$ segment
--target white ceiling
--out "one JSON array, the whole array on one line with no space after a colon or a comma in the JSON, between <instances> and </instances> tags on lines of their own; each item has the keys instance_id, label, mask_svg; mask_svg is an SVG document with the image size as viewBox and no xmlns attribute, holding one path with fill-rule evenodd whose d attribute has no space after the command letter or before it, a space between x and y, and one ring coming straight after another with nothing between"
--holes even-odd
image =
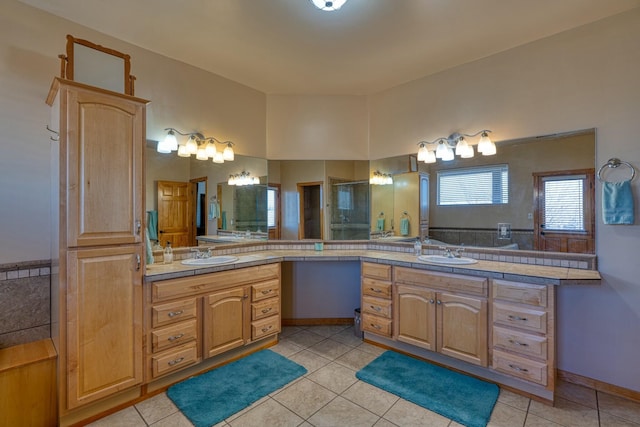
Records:
<instances>
[{"instance_id":1,"label":"white ceiling","mask_svg":"<svg viewBox=\"0 0 640 427\"><path fill-rule=\"evenodd\" d=\"M339 11L325 12L317 10L309 0L20 0L25 3L149 50L212 72L269 94L371 94L431 74L542 38L640 6L640 0L349 0ZM135 58L131 59L135 74Z\"/></svg>"}]
</instances>

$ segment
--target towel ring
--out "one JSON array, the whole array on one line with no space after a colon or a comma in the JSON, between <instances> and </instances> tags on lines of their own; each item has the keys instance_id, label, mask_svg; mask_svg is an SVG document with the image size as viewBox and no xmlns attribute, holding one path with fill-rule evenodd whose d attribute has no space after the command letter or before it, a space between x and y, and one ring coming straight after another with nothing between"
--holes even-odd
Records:
<instances>
[{"instance_id":1,"label":"towel ring","mask_svg":"<svg viewBox=\"0 0 640 427\"><path fill-rule=\"evenodd\" d=\"M635 176L635 168L629 163L616 158L611 158L603 165L599 169L597 175L599 182L606 182L602 177L602 173L605 167L612 168L616 168L622 165L627 166L631 171L631 176L629 181L633 180Z\"/></svg>"}]
</instances>

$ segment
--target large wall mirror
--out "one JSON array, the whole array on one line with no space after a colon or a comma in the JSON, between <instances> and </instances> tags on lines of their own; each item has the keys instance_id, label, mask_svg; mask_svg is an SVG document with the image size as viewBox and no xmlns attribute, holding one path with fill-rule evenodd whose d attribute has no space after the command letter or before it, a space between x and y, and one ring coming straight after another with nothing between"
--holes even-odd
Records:
<instances>
[{"instance_id":1,"label":"large wall mirror","mask_svg":"<svg viewBox=\"0 0 640 427\"><path fill-rule=\"evenodd\" d=\"M147 214L147 227L149 236L153 243L164 247L169 240L174 247L184 247L212 243L219 244L243 242L249 240L266 239L268 230L267 193L267 160L260 158L236 155L234 161L216 164L211 161L198 160L193 157L186 158L178 156L174 153L163 154L156 151L156 141L148 141L146 151L146 178L145 199ZM229 176L239 176L243 173L257 180L247 185L229 184Z\"/></svg>"},{"instance_id":2,"label":"large wall mirror","mask_svg":"<svg viewBox=\"0 0 640 427\"><path fill-rule=\"evenodd\" d=\"M595 129L591 129L552 135L497 142L497 156L479 156L469 159L456 158L448 162L438 161L433 164L416 163L412 156L401 156L371 161L371 174L377 173L392 176L393 184L371 186L371 223L372 237L400 241L410 241L418 236L431 239L432 244L444 244L530 250L545 250L576 253L595 253L594 228L593 177L595 165ZM486 175L494 185L501 181L508 187L506 199L488 203L470 204L455 200L447 202L439 199L438 191L446 191L446 185L439 185L441 177L448 172L455 176L462 172L487 170ZM554 194L553 190L558 188L572 190L570 197L562 193ZM460 191L461 181L454 181L455 188ZM566 219L572 211L575 216ZM577 212L581 205L584 212Z\"/></svg>"}]
</instances>

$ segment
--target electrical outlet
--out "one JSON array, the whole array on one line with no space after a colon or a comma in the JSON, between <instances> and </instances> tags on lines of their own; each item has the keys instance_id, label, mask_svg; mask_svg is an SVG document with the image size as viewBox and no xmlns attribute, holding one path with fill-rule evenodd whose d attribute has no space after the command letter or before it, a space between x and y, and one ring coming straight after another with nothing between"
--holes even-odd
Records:
<instances>
[{"instance_id":1,"label":"electrical outlet","mask_svg":"<svg viewBox=\"0 0 640 427\"><path fill-rule=\"evenodd\" d=\"M498 238L501 239L510 239L511 237L511 224L509 223L498 223Z\"/></svg>"}]
</instances>

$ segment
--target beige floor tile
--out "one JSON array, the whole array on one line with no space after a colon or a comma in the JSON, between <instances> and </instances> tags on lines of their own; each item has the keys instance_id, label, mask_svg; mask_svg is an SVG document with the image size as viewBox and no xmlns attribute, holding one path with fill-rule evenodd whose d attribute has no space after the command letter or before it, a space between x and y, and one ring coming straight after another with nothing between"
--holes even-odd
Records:
<instances>
[{"instance_id":1,"label":"beige floor tile","mask_svg":"<svg viewBox=\"0 0 640 427\"><path fill-rule=\"evenodd\" d=\"M317 411L328 403L337 396L335 393L305 378L298 381L272 397L277 401L304 419L308 418Z\"/></svg>"},{"instance_id":2,"label":"beige floor tile","mask_svg":"<svg viewBox=\"0 0 640 427\"><path fill-rule=\"evenodd\" d=\"M150 424L151 427L193 427L193 425L181 412L177 412L173 414L161 419L154 423ZM224 421L221 423L216 425L215 427L222 427L227 425Z\"/></svg>"},{"instance_id":3,"label":"beige floor tile","mask_svg":"<svg viewBox=\"0 0 640 427\"><path fill-rule=\"evenodd\" d=\"M597 410L588 407L559 397L556 401L556 406L552 406L532 400L529 409L529 413L567 427L598 427L598 414Z\"/></svg>"},{"instance_id":4,"label":"beige floor tile","mask_svg":"<svg viewBox=\"0 0 640 427\"><path fill-rule=\"evenodd\" d=\"M159 420L164 418L179 411L175 405L168 397L166 393L162 393L145 400L135 405L136 408L147 424L152 424Z\"/></svg>"},{"instance_id":5,"label":"beige floor tile","mask_svg":"<svg viewBox=\"0 0 640 427\"><path fill-rule=\"evenodd\" d=\"M341 396L380 416L384 415L394 403L398 401L399 397L366 383L361 381L357 381L348 389L344 392Z\"/></svg>"},{"instance_id":6,"label":"beige floor tile","mask_svg":"<svg viewBox=\"0 0 640 427\"><path fill-rule=\"evenodd\" d=\"M314 372L332 362L331 361L315 353L311 352L307 350L303 350L289 357L289 359L299 364L307 369L308 375Z\"/></svg>"},{"instance_id":7,"label":"beige floor tile","mask_svg":"<svg viewBox=\"0 0 640 427\"><path fill-rule=\"evenodd\" d=\"M335 427L339 426L360 427L371 427L379 420L378 416L351 402L341 397L337 397L313 415L308 421L315 427Z\"/></svg>"},{"instance_id":8,"label":"beige floor tile","mask_svg":"<svg viewBox=\"0 0 640 427\"><path fill-rule=\"evenodd\" d=\"M398 427L398 426L383 418L380 418L376 424L374 424L374 427ZM465 426L460 426L463 427Z\"/></svg>"},{"instance_id":9,"label":"beige floor tile","mask_svg":"<svg viewBox=\"0 0 640 427\"><path fill-rule=\"evenodd\" d=\"M525 427L563 427L563 426L554 422L537 416L530 413L526 417Z\"/></svg>"},{"instance_id":10,"label":"beige floor tile","mask_svg":"<svg viewBox=\"0 0 640 427\"><path fill-rule=\"evenodd\" d=\"M557 384L556 391L556 396L587 406L594 409L597 409L597 402L595 390L583 386L562 381Z\"/></svg>"},{"instance_id":11,"label":"beige floor tile","mask_svg":"<svg viewBox=\"0 0 640 427\"><path fill-rule=\"evenodd\" d=\"M333 360L352 350L352 347L346 345L333 340L329 338L314 345L308 348L308 350L318 354L328 359Z\"/></svg>"},{"instance_id":12,"label":"beige floor tile","mask_svg":"<svg viewBox=\"0 0 640 427\"><path fill-rule=\"evenodd\" d=\"M363 342L362 338L354 335L353 327L350 327L337 334L332 336L332 339L336 341L341 342L352 347L356 347L362 344Z\"/></svg>"},{"instance_id":13,"label":"beige floor tile","mask_svg":"<svg viewBox=\"0 0 640 427\"><path fill-rule=\"evenodd\" d=\"M422 427L426 426L433 427L445 427L449 425L450 420L440 415L407 401L403 399L399 399L383 417L389 421L399 426L406 427Z\"/></svg>"},{"instance_id":14,"label":"beige floor tile","mask_svg":"<svg viewBox=\"0 0 640 427\"><path fill-rule=\"evenodd\" d=\"M231 421L227 420L228 424L233 427L248 427L267 426L294 427L300 425L304 420L297 415L274 400L270 399L266 401L239 416Z\"/></svg>"},{"instance_id":15,"label":"beige floor tile","mask_svg":"<svg viewBox=\"0 0 640 427\"><path fill-rule=\"evenodd\" d=\"M386 349L364 342L362 342L357 348L362 351L364 351L375 355L378 356L387 351Z\"/></svg>"},{"instance_id":16,"label":"beige floor tile","mask_svg":"<svg viewBox=\"0 0 640 427\"><path fill-rule=\"evenodd\" d=\"M523 396L501 388L500 393L497 401L511 406L524 411L528 411L530 400L530 398Z\"/></svg>"},{"instance_id":17,"label":"beige floor tile","mask_svg":"<svg viewBox=\"0 0 640 427\"><path fill-rule=\"evenodd\" d=\"M335 360L335 362L343 365L349 368L357 371L363 368L377 357L376 355L357 349L353 349L346 353Z\"/></svg>"},{"instance_id":18,"label":"beige floor tile","mask_svg":"<svg viewBox=\"0 0 640 427\"><path fill-rule=\"evenodd\" d=\"M605 412L628 421L636 422L640 422L640 403L629 400L616 396L600 392L598 392L598 404L601 412Z\"/></svg>"},{"instance_id":19,"label":"beige floor tile","mask_svg":"<svg viewBox=\"0 0 640 427\"><path fill-rule=\"evenodd\" d=\"M285 357L288 357L304 349L300 346L296 345L296 344L289 340L282 340L277 344L269 348L271 350Z\"/></svg>"},{"instance_id":20,"label":"beige floor tile","mask_svg":"<svg viewBox=\"0 0 640 427\"><path fill-rule=\"evenodd\" d=\"M310 326L306 329L310 332L312 332L327 338L339 333L349 327L348 325L319 325L317 326Z\"/></svg>"},{"instance_id":21,"label":"beige floor tile","mask_svg":"<svg viewBox=\"0 0 640 427\"><path fill-rule=\"evenodd\" d=\"M279 335L281 339L282 338L287 337L295 333L299 332L303 330L303 328L296 326L283 326Z\"/></svg>"},{"instance_id":22,"label":"beige floor tile","mask_svg":"<svg viewBox=\"0 0 640 427\"><path fill-rule=\"evenodd\" d=\"M308 375L307 378L338 394L343 392L357 381L354 371L336 363L333 362Z\"/></svg>"},{"instance_id":23,"label":"beige floor tile","mask_svg":"<svg viewBox=\"0 0 640 427\"><path fill-rule=\"evenodd\" d=\"M131 406L118 412L87 425L91 427L111 427L115 426L122 427L146 427L146 424L143 419L133 406Z\"/></svg>"},{"instance_id":24,"label":"beige floor tile","mask_svg":"<svg viewBox=\"0 0 640 427\"><path fill-rule=\"evenodd\" d=\"M310 332L306 330L302 330L287 337L283 339L291 342L303 348L307 348L316 344L326 338L317 334Z\"/></svg>"},{"instance_id":25,"label":"beige floor tile","mask_svg":"<svg viewBox=\"0 0 640 427\"><path fill-rule=\"evenodd\" d=\"M260 399L249 406L228 417L225 421L229 423L239 417L255 408L263 403L264 403L270 399L270 396L265 396Z\"/></svg>"},{"instance_id":26,"label":"beige floor tile","mask_svg":"<svg viewBox=\"0 0 640 427\"><path fill-rule=\"evenodd\" d=\"M606 412L600 411L600 427L636 427L640 426L640 418L637 423L617 417Z\"/></svg>"},{"instance_id":27,"label":"beige floor tile","mask_svg":"<svg viewBox=\"0 0 640 427\"><path fill-rule=\"evenodd\" d=\"M503 403L497 402L494 408L487 427L523 427L527 416L527 412Z\"/></svg>"}]
</instances>

